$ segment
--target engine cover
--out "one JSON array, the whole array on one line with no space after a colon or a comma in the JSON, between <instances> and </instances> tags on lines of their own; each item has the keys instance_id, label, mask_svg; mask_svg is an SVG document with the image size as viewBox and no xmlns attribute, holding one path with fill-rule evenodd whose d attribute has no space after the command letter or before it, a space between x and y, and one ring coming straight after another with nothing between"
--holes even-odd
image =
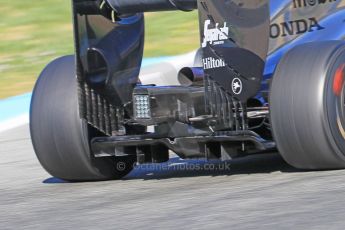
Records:
<instances>
[{"instance_id":1,"label":"engine cover","mask_svg":"<svg viewBox=\"0 0 345 230\"><path fill-rule=\"evenodd\" d=\"M270 21L269 4L268 0L198 0L201 45L203 52L203 57L202 61L205 75L213 80L223 89L239 100L245 101L256 95L260 88L269 43L269 25Z\"/></svg>"}]
</instances>

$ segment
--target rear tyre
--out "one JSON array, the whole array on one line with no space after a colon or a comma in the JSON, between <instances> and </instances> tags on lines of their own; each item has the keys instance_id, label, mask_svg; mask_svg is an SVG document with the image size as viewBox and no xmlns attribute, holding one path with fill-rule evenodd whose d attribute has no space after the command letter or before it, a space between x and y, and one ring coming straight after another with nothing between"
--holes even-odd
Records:
<instances>
[{"instance_id":1,"label":"rear tyre","mask_svg":"<svg viewBox=\"0 0 345 230\"><path fill-rule=\"evenodd\" d=\"M95 132L92 129L86 122L79 117L77 85L74 56L64 56L50 63L43 71L39 77L34 90L31 104L30 115L30 129L32 141L36 154L41 164L51 176L70 181L94 181L101 180L118 179L129 173L132 169L136 157L114 158L94 158L90 151L89 142Z\"/></svg>"},{"instance_id":2,"label":"rear tyre","mask_svg":"<svg viewBox=\"0 0 345 230\"><path fill-rule=\"evenodd\" d=\"M296 168L305 169L334 169L345 168L345 101L344 99L345 43L341 41L330 41L328 42L318 42L305 44L292 49L282 58L275 71L270 92L270 107L272 131L280 153L287 162Z\"/></svg>"}]
</instances>

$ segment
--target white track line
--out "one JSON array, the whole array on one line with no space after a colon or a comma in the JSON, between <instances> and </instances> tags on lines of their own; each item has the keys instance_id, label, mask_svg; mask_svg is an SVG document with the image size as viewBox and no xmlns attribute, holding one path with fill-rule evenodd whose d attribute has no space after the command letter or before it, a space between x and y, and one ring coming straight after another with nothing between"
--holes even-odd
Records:
<instances>
[{"instance_id":1,"label":"white track line","mask_svg":"<svg viewBox=\"0 0 345 230\"><path fill-rule=\"evenodd\" d=\"M1 122L0 123L0 133L1 133L14 128L19 127L21 126L29 123L29 114L27 113L10 119L5 120Z\"/></svg>"}]
</instances>

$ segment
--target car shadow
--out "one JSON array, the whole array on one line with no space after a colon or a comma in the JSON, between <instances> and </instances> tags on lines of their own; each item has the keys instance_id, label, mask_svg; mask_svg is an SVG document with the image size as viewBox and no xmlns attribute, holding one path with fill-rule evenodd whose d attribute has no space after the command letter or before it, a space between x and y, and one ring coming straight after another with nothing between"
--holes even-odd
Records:
<instances>
[{"instance_id":1,"label":"car shadow","mask_svg":"<svg viewBox=\"0 0 345 230\"><path fill-rule=\"evenodd\" d=\"M41 183L48 184L57 184L70 183L70 182L57 178L53 177L51 177L46 179Z\"/></svg>"},{"instance_id":2,"label":"car shadow","mask_svg":"<svg viewBox=\"0 0 345 230\"><path fill-rule=\"evenodd\" d=\"M270 173L279 171L286 173L303 172L303 170L296 169L287 164L278 153L268 153L264 154L259 154L231 160L227 161L213 160L209 161L203 160L184 160L178 157L173 157L167 162L159 164L149 164L137 165L132 172L121 180L135 180L139 179L144 180L157 180L175 178L190 177L213 176L228 176L240 174L247 174ZM43 180L44 184L54 184L67 183L69 182L53 177Z\"/></svg>"},{"instance_id":3,"label":"car shadow","mask_svg":"<svg viewBox=\"0 0 345 230\"><path fill-rule=\"evenodd\" d=\"M190 177L213 176L228 176L240 174L247 174L270 173L278 171L286 173L301 172L303 171L294 168L287 164L278 153L270 153L266 154L259 154L231 160L227 161L211 160L212 161L200 160L184 160L178 157L173 157L167 162L159 164L149 164L137 165L132 172L121 180L135 180L139 179L144 180L150 180L154 179L157 180L175 178ZM66 181L53 177L42 181L46 184L51 184L68 183Z\"/></svg>"},{"instance_id":4,"label":"car shadow","mask_svg":"<svg viewBox=\"0 0 345 230\"><path fill-rule=\"evenodd\" d=\"M142 179L146 180L155 179L163 179L174 178L189 177L212 176L227 176L241 174L247 174L270 173L277 171L289 173L296 172L301 172L302 170L295 169L286 163L278 153L266 154L254 155L227 161L211 160L213 161L199 160L184 160L177 157L171 158L168 162L160 164L147 164L136 166L132 172L126 176L123 180L127 180Z\"/></svg>"}]
</instances>

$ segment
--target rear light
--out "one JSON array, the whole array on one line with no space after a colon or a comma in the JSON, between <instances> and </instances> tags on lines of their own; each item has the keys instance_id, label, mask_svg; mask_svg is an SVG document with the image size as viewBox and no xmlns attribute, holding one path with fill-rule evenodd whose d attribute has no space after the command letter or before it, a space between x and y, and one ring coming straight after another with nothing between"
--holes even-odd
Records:
<instances>
[{"instance_id":1,"label":"rear light","mask_svg":"<svg viewBox=\"0 0 345 230\"><path fill-rule=\"evenodd\" d=\"M344 74L345 64L342 64L342 65L338 67L336 71L334 76L333 87L333 91L336 96L340 96L340 95L342 91L344 80Z\"/></svg>"},{"instance_id":2,"label":"rear light","mask_svg":"<svg viewBox=\"0 0 345 230\"><path fill-rule=\"evenodd\" d=\"M150 119L151 117L150 103L150 99L149 95L134 95L134 110L135 118L138 119Z\"/></svg>"}]
</instances>

